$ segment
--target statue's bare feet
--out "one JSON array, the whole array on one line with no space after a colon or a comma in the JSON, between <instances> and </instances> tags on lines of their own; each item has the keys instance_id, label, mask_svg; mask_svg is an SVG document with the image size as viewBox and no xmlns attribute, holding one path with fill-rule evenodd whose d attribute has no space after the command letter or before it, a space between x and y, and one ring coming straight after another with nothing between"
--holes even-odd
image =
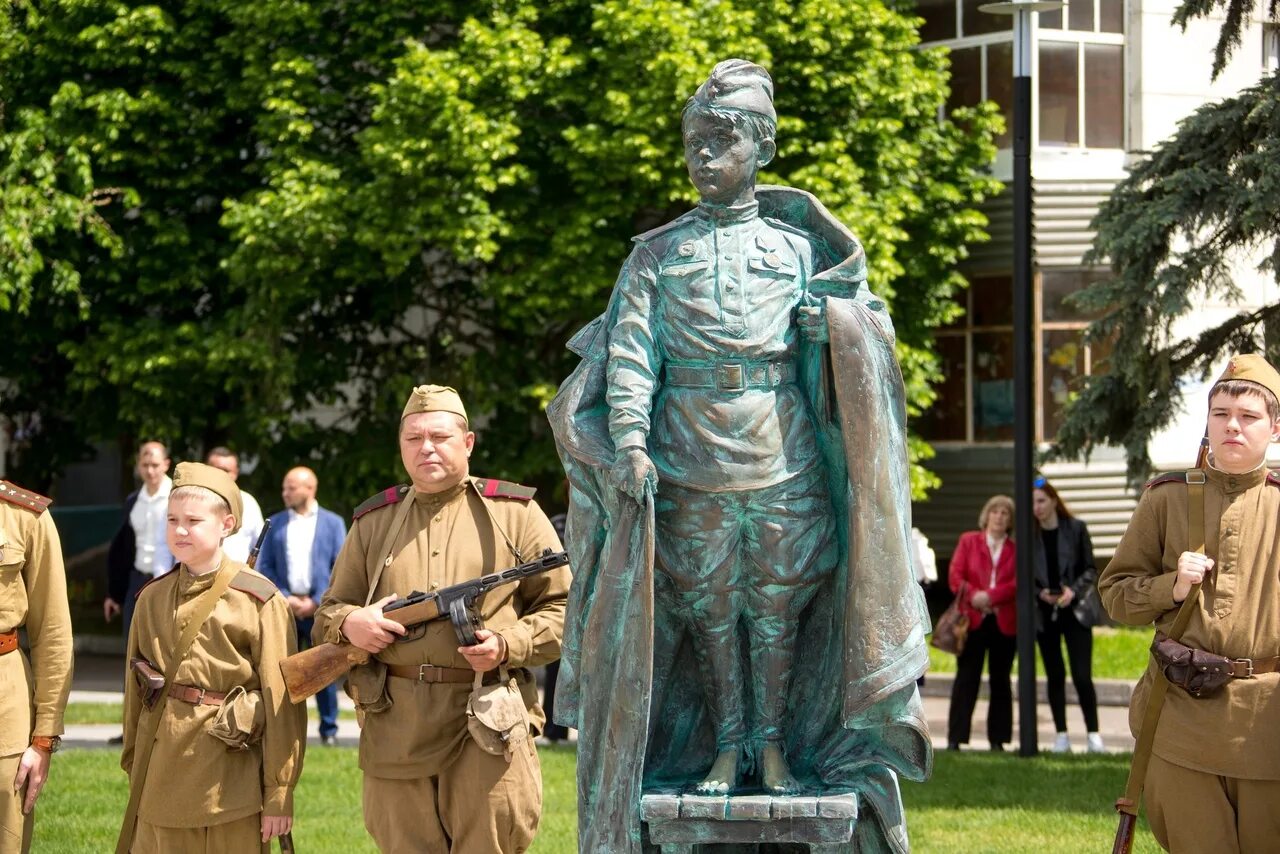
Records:
<instances>
[{"instance_id":1,"label":"statue's bare feet","mask_svg":"<svg viewBox=\"0 0 1280 854\"><path fill-rule=\"evenodd\" d=\"M782 795L799 793L800 786L797 780L792 775L788 764L783 754L781 745L776 742L767 742L764 747L761 758L761 782L764 789L771 794Z\"/></svg>"},{"instance_id":2,"label":"statue's bare feet","mask_svg":"<svg viewBox=\"0 0 1280 854\"><path fill-rule=\"evenodd\" d=\"M708 774L696 787L696 793L709 795L720 794L727 794L736 787L738 781L737 774L739 751L735 748L730 748L722 751L718 754Z\"/></svg>"}]
</instances>

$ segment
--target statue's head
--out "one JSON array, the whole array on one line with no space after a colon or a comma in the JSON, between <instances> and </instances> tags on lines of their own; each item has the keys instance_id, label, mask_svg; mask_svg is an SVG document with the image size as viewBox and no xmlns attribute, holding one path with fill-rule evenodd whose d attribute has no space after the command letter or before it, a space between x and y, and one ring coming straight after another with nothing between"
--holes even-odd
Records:
<instances>
[{"instance_id":1,"label":"statue's head","mask_svg":"<svg viewBox=\"0 0 1280 854\"><path fill-rule=\"evenodd\" d=\"M708 78L688 101L684 109L682 125L686 163L691 180L704 201L713 204L732 204L754 185L757 171L771 161L776 151L776 113L774 109L772 80L763 67L740 59L729 59L717 64Z\"/></svg>"}]
</instances>

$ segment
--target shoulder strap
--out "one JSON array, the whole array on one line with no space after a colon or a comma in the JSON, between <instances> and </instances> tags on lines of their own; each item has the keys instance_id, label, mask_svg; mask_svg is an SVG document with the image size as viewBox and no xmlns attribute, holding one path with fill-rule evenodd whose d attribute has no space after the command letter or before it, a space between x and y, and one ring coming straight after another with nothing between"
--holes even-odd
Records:
<instances>
[{"instance_id":1,"label":"shoulder strap","mask_svg":"<svg viewBox=\"0 0 1280 854\"><path fill-rule=\"evenodd\" d=\"M383 558L377 565L370 581L366 597L365 606L370 605L374 597L376 588L383 572L392 562L392 552L396 538L406 521L409 510L415 504L414 496L404 495L397 507L395 517L382 540L377 554Z\"/></svg>"},{"instance_id":2,"label":"shoulder strap","mask_svg":"<svg viewBox=\"0 0 1280 854\"><path fill-rule=\"evenodd\" d=\"M130 798L116 849L116 854L128 854L133 840L138 810L158 727L168 695L179 667L187 655L197 635L238 572L227 566L219 572L210 588L202 594L193 607L191 619L185 624L175 649L175 654L165 672L165 684L156 702L159 713L150 716L150 724L135 746L134 768L131 777Z\"/></svg>"},{"instance_id":3,"label":"shoulder strap","mask_svg":"<svg viewBox=\"0 0 1280 854\"><path fill-rule=\"evenodd\" d=\"M1153 682L1136 743L1125 793L1116 803L1117 811L1136 817L1148 767L1158 723L1170 683L1162 672ZM1187 525L1189 550L1204 554L1206 544L1204 520L1204 495L1205 473L1199 469L1193 469L1184 473L1188 491ZM1198 605L1202 585L1198 583L1193 586L1181 605L1168 634L1174 641L1181 637Z\"/></svg>"}]
</instances>

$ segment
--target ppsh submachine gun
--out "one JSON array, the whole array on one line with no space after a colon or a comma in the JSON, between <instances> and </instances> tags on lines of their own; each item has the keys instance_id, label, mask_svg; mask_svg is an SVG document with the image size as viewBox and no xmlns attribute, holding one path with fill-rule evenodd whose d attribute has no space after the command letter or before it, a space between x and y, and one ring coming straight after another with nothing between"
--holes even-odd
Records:
<instances>
[{"instance_id":1,"label":"ppsh submachine gun","mask_svg":"<svg viewBox=\"0 0 1280 854\"><path fill-rule=\"evenodd\" d=\"M475 632L483 626L476 605L478 598L494 588L567 565L570 561L566 552L553 552L548 548L536 559L502 571L427 593L416 591L385 606L382 613L385 618L408 628L439 619L450 619L461 646L471 646L478 643ZM349 643L324 643L290 656L279 663L291 701L299 704L355 667L368 661L371 654Z\"/></svg>"}]
</instances>

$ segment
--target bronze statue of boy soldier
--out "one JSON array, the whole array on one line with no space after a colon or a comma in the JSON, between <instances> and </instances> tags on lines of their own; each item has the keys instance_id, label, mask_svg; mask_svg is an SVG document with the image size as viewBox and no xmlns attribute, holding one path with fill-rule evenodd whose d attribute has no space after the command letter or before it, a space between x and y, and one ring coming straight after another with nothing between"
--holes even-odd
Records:
<instances>
[{"instance_id":1,"label":"bronze statue of boy soldier","mask_svg":"<svg viewBox=\"0 0 1280 854\"><path fill-rule=\"evenodd\" d=\"M579 728L580 851L633 851L635 818L606 813L609 800L637 798L641 787L680 785L700 794L727 794L753 782L773 796L836 786L862 788L891 828L900 814L895 773L923 777L931 756L914 680L925 669L927 615L912 571L904 395L885 306L867 291L865 257L856 239L807 192L756 185L757 174L776 153L773 81L762 66L739 59L720 62L683 108L682 131L688 173L701 198L697 209L635 239L606 311L569 344L584 360L548 410L572 487L567 536L576 568L556 711L559 722ZM629 738L638 744L638 762L623 762L616 749Z\"/></svg>"}]
</instances>

